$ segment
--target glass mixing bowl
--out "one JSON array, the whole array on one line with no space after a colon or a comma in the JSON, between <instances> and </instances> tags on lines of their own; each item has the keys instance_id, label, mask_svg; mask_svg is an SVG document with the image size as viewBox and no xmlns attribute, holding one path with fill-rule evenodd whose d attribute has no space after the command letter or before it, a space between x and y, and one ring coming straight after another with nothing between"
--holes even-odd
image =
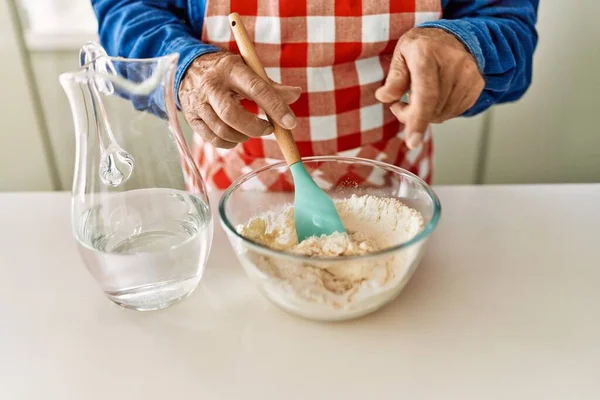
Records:
<instances>
[{"instance_id":1,"label":"glass mixing bowl","mask_svg":"<svg viewBox=\"0 0 600 400\"><path fill-rule=\"evenodd\" d=\"M395 166L377 161L350 157L329 156L305 158L304 164L316 183L335 200L365 195L397 199L422 213L423 225L414 237L377 252L358 256L334 257L311 257L294 253L271 249L241 235L236 229L256 216L269 211L279 212L294 203L294 195L291 174L285 162L269 165L248 173L236 180L222 196L219 206L219 214L223 226L244 270L265 297L280 308L295 315L313 320L336 321L357 318L373 312L393 300L401 291L418 265L428 239L438 223L441 211L439 199L431 188L422 180L412 173ZM385 284L373 286L368 279L349 291L330 289L331 278L324 286L319 280L308 286L305 279L301 285L294 279L310 271L329 277L324 271L345 270L359 271L375 267L387 272ZM281 267L285 268L286 274L276 272Z\"/></svg>"}]
</instances>

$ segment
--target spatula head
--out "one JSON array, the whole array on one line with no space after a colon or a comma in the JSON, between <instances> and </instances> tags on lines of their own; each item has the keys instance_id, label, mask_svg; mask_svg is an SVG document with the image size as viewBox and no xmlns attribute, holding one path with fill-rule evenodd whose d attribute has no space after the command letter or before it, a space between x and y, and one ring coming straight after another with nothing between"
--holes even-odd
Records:
<instances>
[{"instance_id":1,"label":"spatula head","mask_svg":"<svg viewBox=\"0 0 600 400\"><path fill-rule=\"evenodd\" d=\"M296 232L298 237L299 242L309 237L325 235L330 235L336 232L343 233L345 230L333 201L314 181L305 168L302 162L298 162L290 166L295 186L295 201L294 212Z\"/></svg>"}]
</instances>

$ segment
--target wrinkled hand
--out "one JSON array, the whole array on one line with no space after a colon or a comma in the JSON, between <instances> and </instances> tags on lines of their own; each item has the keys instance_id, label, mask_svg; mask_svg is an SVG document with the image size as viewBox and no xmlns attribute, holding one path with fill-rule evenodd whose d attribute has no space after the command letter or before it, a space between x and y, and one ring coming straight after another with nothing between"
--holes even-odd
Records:
<instances>
[{"instance_id":1,"label":"wrinkled hand","mask_svg":"<svg viewBox=\"0 0 600 400\"><path fill-rule=\"evenodd\" d=\"M301 88L286 86L275 83L269 84L247 67L241 57L232 53L220 52L203 55L194 60L186 72L179 89L179 96L182 110L187 121L195 132L216 147L232 148L252 137L259 137L273 133L273 127L269 122L259 118L245 109L240 103L240 99L245 98L253 101L278 123L291 130L296 124L295 116L288 105L296 101L300 96Z\"/></svg>"},{"instance_id":2,"label":"wrinkled hand","mask_svg":"<svg viewBox=\"0 0 600 400\"><path fill-rule=\"evenodd\" d=\"M393 103L391 110L401 123L405 124L405 139L408 147L412 149L420 145L427 127L431 123L440 123L454 117L459 116L474 105L483 90L485 83L474 58L457 38L443 30L434 28L414 28L402 36L396 45L389 72L384 85L376 93L377 99L384 103ZM409 104L399 102L400 98L410 89Z\"/></svg>"}]
</instances>

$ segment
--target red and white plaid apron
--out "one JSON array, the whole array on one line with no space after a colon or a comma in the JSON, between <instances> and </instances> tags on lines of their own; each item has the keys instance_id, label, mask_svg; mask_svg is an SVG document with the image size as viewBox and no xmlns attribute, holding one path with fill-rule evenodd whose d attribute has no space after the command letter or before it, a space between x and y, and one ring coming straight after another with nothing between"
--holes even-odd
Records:
<instances>
[{"instance_id":1,"label":"red and white plaid apron","mask_svg":"<svg viewBox=\"0 0 600 400\"><path fill-rule=\"evenodd\" d=\"M403 127L396 119L387 106L377 101L373 93L381 86L388 71L394 47L401 35L419 23L439 19L441 15L441 0L207 0L202 40L233 52L238 52L227 20L231 11L239 13L270 78L285 85L300 86L303 92L298 101L290 106L297 117L297 126L293 131L301 156L332 155L354 156L378 160L399 166L417 174L426 181L430 181L432 168L432 139L430 130L426 133L424 143L420 148L409 151L403 140ZM196 134L193 143L193 155L209 186L224 189L236 178L247 172L283 159L274 136L252 139L232 150L216 149ZM292 184L272 175L264 177L261 183L266 190L279 190ZM245 107L264 118L264 113L252 102L244 102ZM353 181L369 181L369 176L357 176L354 172Z\"/></svg>"}]
</instances>

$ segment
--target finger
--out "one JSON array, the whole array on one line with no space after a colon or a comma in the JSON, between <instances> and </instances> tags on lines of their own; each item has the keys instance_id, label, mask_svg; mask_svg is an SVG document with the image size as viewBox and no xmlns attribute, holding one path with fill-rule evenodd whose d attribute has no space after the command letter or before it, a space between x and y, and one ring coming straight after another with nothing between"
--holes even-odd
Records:
<instances>
[{"instance_id":1,"label":"finger","mask_svg":"<svg viewBox=\"0 0 600 400\"><path fill-rule=\"evenodd\" d=\"M282 99L288 104L292 104L296 102L299 98L302 92L301 87L293 86L282 85L273 81L271 84L273 88Z\"/></svg>"},{"instance_id":2,"label":"finger","mask_svg":"<svg viewBox=\"0 0 600 400\"><path fill-rule=\"evenodd\" d=\"M464 81L467 86L470 90L467 90L467 94L462 105L459 110L461 114L474 106L479 99L485 87L485 81L477 70L477 76L473 78L469 77L465 78ZM477 82L473 85L473 81Z\"/></svg>"},{"instance_id":3,"label":"finger","mask_svg":"<svg viewBox=\"0 0 600 400\"><path fill-rule=\"evenodd\" d=\"M214 92L209 97L210 109L226 124L234 130L250 137L259 137L273 133L273 127L269 122L259 118L244 108L234 96L232 92Z\"/></svg>"},{"instance_id":4,"label":"finger","mask_svg":"<svg viewBox=\"0 0 600 400\"><path fill-rule=\"evenodd\" d=\"M468 77L465 77L454 87L451 95L447 101L445 106L433 123L441 123L452 118L459 116L472 107L476 102L479 97L484 85L483 83L479 82L473 85L473 80Z\"/></svg>"},{"instance_id":5,"label":"finger","mask_svg":"<svg viewBox=\"0 0 600 400\"><path fill-rule=\"evenodd\" d=\"M420 146L423 140L424 136L423 134L416 132L411 132L405 129L405 134L404 139L409 149L414 149ZM389 108L392 112L400 122L405 123L408 117L407 112L409 105L401 102L396 102Z\"/></svg>"},{"instance_id":6,"label":"finger","mask_svg":"<svg viewBox=\"0 0 600 400\"><path fill-rule=\"evenodd\" d=\"M195 118L188 119L188 122L195 133L199 135L206 141L216 147L228 149L234 148L238 143L230 142L220 138L216 135L208 127L205 122L198 117L193 117Z\"/></svg>"},{"instance_id":7,"label":"finger","mask_svg":"<svg viewBox=\"0 0 600 400\"><path fill-rule=\"evenodd\" d=\"M375 93L376 98L383 103L389 103L400 100L403 95L410 89L410 74L405 60L400 51L396 51L393 57L387 77L383 86L378 89Z\"/></svg>"},{"instance_id":8,"label":"finger","mask_svg":"<svg viewBox=\"0 0 600 400\"><path fill-rule=\"evenodd\" d=\"M407 117L406 111L409 105L405 103L401 102L394 102L390 107L391 111L398 120L400 122L404 124L406 123Z\"/></svg>"},{"instance_id":9,"label":"finger","mask_svg":"<svg viewBox=\"0 0 600 400\"><path fill-rule=\"evenodd\" d=\"M432 118L434 120L438 119L447 107L445 106L451 101L455 101L455 99L450 99L454 92L457 86L457 82L453 75L451 68L444 68L438 75L438 82L439 92L438 99L434 114Z\"/></svg>"},{"instance_id":10,"label":"finger","mask_svg":"<svg viewBox=\"0 0 600 400\"><path fill-rule=\"evenodd\" d=\"M431 57L424 56L422 52L414 50L407 59L407 64L411 74L411 102L406 110L407 116L405 130L410 136L414 133L423 134L426 130L430 122L434 119L439 97L439 74L437 62Z\"/></svg>"},{"instance_id":11,"label":"finger","mask_svg":"<svg viewBox=\"0 0 600 400\"><path fill-rule=\"evenodd\" d=\"M258 106L264 110L266 114L272 118L275 122L288 129L293 129L296 124L296 120L292 111L288 105L271 85L264 80L245 65L239 64L232 71L231 83L233 88L248 99L254 101Z\"/></svg>"},{"instance_id":12,"label":"finger","mask_svg":"<svg viewBox=\"0 0 600 400\"><path fill-rule=\"evenodd\" d=\"M407 133L405 136L405 141L408 148L412 150L417 149L422 143L424 139L424 134L415 132L411 132L413 133Z\"/></svg>"},{"instance_id":13,"label":"finger","mask_svg":"<svg viewBox=\"0 0 600 400\"><path fill-rule=\"evenodd\" d=\"M210 105L205 103L200 106L197 111L200 118L215 135L224 140L229 142L240 143L247 141L249 137L237 131L223 121L221 119L216 113Z\"/></svg>"},{"instance_id":14,"label":"finger","mask_svg":"<svg viewBox=\"0 0 600 400\"><path fill-rule=\"evenodd\" d=\"M444 107L434 119L431 123L439 124L444 122L460 114L460 109L465 102L466 94L463 89L461 91L459 87L453 90Z\"/></svg>"}]
</instances>

